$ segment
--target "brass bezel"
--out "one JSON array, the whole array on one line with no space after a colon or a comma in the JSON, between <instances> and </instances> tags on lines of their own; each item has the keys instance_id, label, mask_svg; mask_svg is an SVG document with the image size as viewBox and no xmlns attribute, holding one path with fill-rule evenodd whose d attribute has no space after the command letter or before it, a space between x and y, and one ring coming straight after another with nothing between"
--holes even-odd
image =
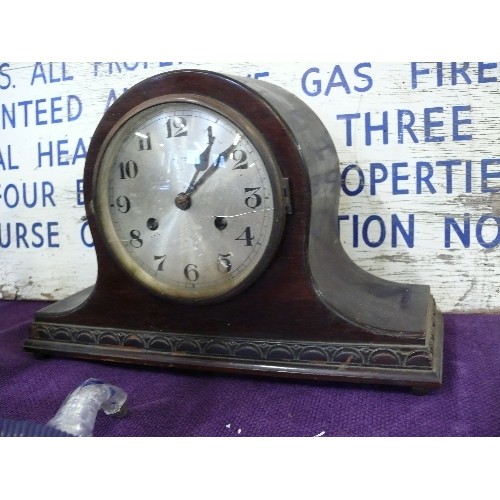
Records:
<instances>
[{"instance_id":1,"label":"brass bezel","mask_svg":"<svg viewBox=\"0 0 500 500\"><path fill-rule=\"evenodd\" d=\"M139 284L159 296L176 301L201 304L219 302L238 294L256 280L268 266L278 247L283 233L285 221L285 201L283 192L281 171L263 136L251 122L231 107L211 97L191 94L173 94L147 100L129 110L114 126L104 140L97 156L92 186L92 197L97 227L110 253L119 265ZM109 148L113 147L113 141L133 119L147 111L172 103L184 103L203 107L222 115L244 134L255 148L262 159L269 177L273 198L273 214L269 240L256 265L247 273L243 273L225 287L221 286L222 292L215 294L205 294L203 290L186 288L182 291L159 280L143 269L125 248L116 236L109 208L107 187L109 176L110 163L104 164Z\"/></svg>"}]
</instances>

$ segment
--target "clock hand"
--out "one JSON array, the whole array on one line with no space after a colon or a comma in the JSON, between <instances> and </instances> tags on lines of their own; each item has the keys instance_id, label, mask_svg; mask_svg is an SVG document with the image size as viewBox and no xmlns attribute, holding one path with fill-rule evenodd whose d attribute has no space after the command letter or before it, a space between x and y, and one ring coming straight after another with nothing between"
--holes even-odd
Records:
<instances>
[{"instance_id":1,"label":"clock hand","mask_svg":"<svg viewBox=\"0 0 500 500\"><path fill-rule=\"evenodd\" d=\"M218 169L222 160L227 161L230 155L235 149L241 140L241 136L237 135L236 139L233 142L226 150L219 154L216 160L209 168L205 170L202 176L198 179L198 175L201 170L197 170L186 191L178 194L174 200L175 206L181 210L186 210L190 208L191 204L191 194L201 185Z\"/></svg>"},{"instance_id":2,"label":"clock hand","mask_svg":"<svg viewBox=\"0 0 500 500\"><path fill-rule=\"evenodd\" d=\"M199 162L195 164L195 168L199 171L205 171L208 167L210 152L213 144L216 138L212 135L212 128L210 125L207 130L208 136L208 140L209 142L207 148L201 153L199 158Z\"/></svg>"},{"instance_id":3,"label":"clock hand","mask_svg":"<svg viewBox=\"0 0 500 500\"><path fill-rule=\"evenodd\" d=\"M191 183L187 189L186 194L189 195L193 194L219 167L219 165L222 159L226 160L232 152L236 146L232 146L219 155L215 161L203 174L195 183Z\"/></svg>"},{"instance_id":4,"label":"clock hand","mask_svg":"<svg viewBox=\"0 0 500 500\"><path fill-rule=\"evenodd\" d=\"M196 181L200 172L205 171L208 167L211 149L214 142L215 138L212 134L212 128L210 125L207 130L208 136L208 145L204 151L200 154L198 163L195 164L196 171L189 185L191 187Z\"/></svg>"},{"instance_id":5,"label":"clock hand","mask_svg":"<svg viewBox=\"0 0 500 500\"><path fill-rule=\"evenodd\" d=\"M224 151L218 155L217 159L203 174L196 182L191 182L188 188L185 193L186 195L190 195L201 185L218 169L220 164L222 160L227 161L230 155L235 149L237 145L233 143Z\"/></svg>"}]
</instances>

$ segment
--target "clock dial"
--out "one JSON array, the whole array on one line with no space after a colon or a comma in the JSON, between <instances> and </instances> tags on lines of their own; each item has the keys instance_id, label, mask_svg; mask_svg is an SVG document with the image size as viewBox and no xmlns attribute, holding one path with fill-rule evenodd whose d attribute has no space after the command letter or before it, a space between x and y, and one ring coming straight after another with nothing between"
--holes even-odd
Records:
<instances>
[{"instance_id":1,"label":"clock dial","mask_svg":"<svg viewBox=\"0 0 500 500\"><path fill-rule=\"evenodd\" d=\"M124 268L140 282L157 293L179 300L206 301L220 300L241 290L255 279L270 261L280 240L284 222L284 207L279 169L258 132L239 114L215 101L192 96L162 102L152 101L128 114L106 140L99 160L96 205L106 242Z\"/></svg>"}]
</instances>

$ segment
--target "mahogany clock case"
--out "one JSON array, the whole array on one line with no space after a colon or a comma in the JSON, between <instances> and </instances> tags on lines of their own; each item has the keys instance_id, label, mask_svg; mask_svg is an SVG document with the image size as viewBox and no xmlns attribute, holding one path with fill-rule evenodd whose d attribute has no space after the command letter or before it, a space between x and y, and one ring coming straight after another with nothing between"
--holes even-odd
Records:
<instances>
[{"instance_id":1,"label":"mahogany clock case","mask_svg":"<svg viewBox=\"0 0 500 500\"><path fill-rule=\"evenodd\" d=\"M395 283L371 275L354 264L341 245L338 224L338 207L340 192L339 162L333 141L319 118L303 101L284 89L267 82L197 70L180 70L153 76L132 87L109 108L98 125L89 148L84 171L85 209L95 245L98 273L95 285L36 313L25 349L39 355L56 355L149 365L365 383L387 383L428 389L441 385L443 324L428 286ZM289 204L282 237L273 260L256 281L236 295L218 303L204 304L183 304L152 293L137 282L114 259L100 231L93 205L96 194L96 162L101 146L117 121L140 103L170 94L196 94L217 100L239 113L255 127L264 138L283 175L284 195Z\"/></svg>"}]
</instances>

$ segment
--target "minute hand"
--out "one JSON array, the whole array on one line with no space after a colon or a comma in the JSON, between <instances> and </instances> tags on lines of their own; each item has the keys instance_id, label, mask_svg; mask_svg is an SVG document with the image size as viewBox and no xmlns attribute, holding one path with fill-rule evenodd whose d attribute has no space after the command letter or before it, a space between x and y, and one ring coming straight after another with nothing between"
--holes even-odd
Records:
<instances>
[{"instance_id":1,"label":"minute hand","mask_svg":"<svg viewBox=\"0 0 500 500\"><path fill-rule=\"evenodd\" d=\"M219 154L216 160L203 174L195 183L191 183L185 193L186 195L190 195L201 185L218 169L221 162L222 161L226 162L230 155L235 149L237 145L233 144L226 149L226 150Z\"/></svg>"}]
</instances>

